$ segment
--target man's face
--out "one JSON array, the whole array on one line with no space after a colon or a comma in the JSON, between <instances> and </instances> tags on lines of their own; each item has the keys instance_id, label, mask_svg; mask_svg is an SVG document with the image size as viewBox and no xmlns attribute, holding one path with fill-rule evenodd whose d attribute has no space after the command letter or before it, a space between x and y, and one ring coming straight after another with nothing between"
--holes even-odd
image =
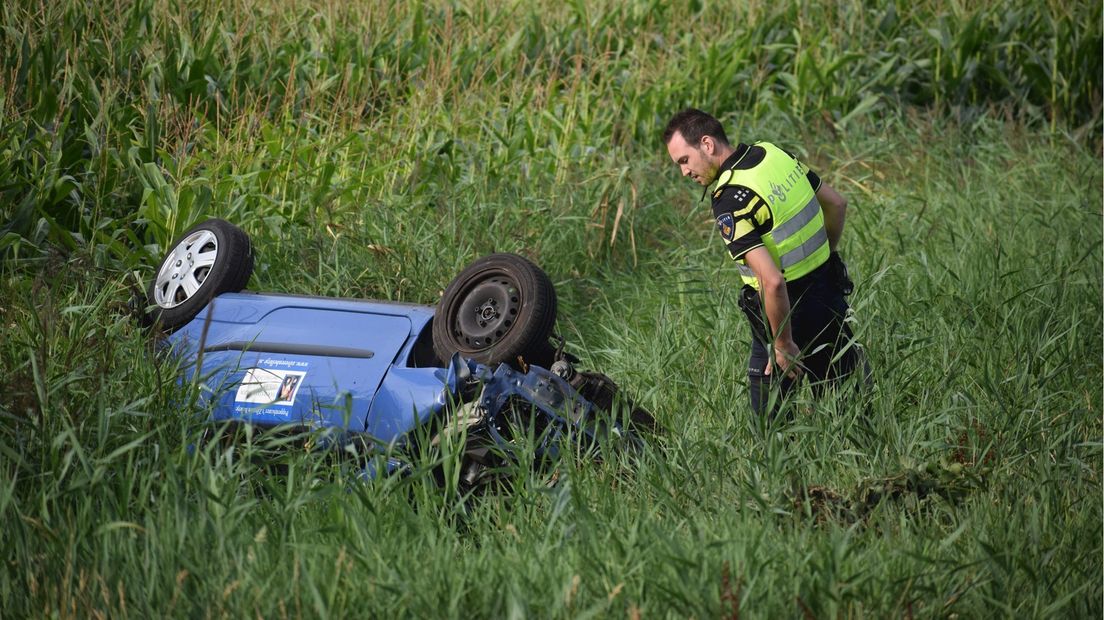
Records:
<instances>
[{"instance_id":1,"label":"man's face","mask_svg":"<svg viewBox=\"0 0 1104 620\"><path fill-rule=\"evenodd\" d=\"M708 136L703 137L701 142L692 145L686 141L680 132L675 132L667 145L669 154L672 159L679 167L682 175L689 177L700 185L708 185L712 183L716 176L719 167L712 156L715 149L715 141Z\"/></svg>"}]
</instances>

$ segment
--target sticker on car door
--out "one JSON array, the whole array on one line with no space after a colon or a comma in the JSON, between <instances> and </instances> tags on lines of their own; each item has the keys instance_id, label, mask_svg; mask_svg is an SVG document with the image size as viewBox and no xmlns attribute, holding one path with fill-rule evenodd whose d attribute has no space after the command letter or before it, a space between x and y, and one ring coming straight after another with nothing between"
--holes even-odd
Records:
<instances>
[{"instance_id":1,"label":"sticker on car door","mask_svg":"<svg viewBox=\"0 0 1104 620\"><path fill-rule=\"evenodd\" d=\"M285 416L289 415L307 374L306 370L291 370L272 364L267 364L275 367L258 367L248 368L234 398L235 405L234 409L235 413L256 415L260 414Z\"/></svg>"}]
</instances>

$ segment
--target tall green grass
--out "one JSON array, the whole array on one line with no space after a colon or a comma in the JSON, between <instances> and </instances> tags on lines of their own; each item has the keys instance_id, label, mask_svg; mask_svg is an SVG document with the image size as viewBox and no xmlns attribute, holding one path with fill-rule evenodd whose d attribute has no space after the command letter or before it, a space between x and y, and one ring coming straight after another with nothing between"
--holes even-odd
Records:
<instances>
[{"instance_id":1,"label":"tall green grass","mask_svg":"<svg viewBox=\"0 0 1104 620\"><path fill-rule=\"evenodd\" d=\"M1083 142L1100 132L1100 7L1094 4L984 3L968 9L955 4L864 3L765 5L753 2L730 13L654 2L509 7L492 3L185 3L162 0L105 3L77 1L61 3L9 2L0 12L4 125L0 183L5 202L2 250L8 255L31 255L46 242L71 249L88 247L130 267L147 259L140 246L166 243L198 216L215 209L233 215L265 213L269 226L333 217L333 208L400 197L445 201L456 185L475 184L490 192L489 178L526 181L533 160L556 162L555 182L592 178L598 160L608 172L591 183L619 179L609 167L654 149L656 128L672 110L690 102L731 115L737 124L777 112L800 125L821 124L843 133L858 119L892 117L903 104L953 110L967 122L981 113L1003 110L1019 120L1077 134Z\"/></svg>"},{"instance_id":2,"label":"tall green grass","mask_svg":"<svg viewBox=\"0 0 1104 620\"><path fill-rule=\"evenodd\" d=\"M650 185L640 200L669 202L641 218L639 258L588 263L585 226L573 227L571 249L546 256L561 296L561 329L587 364L613 374L671 430L638 462L561 459L556 486L522 468L513 492L460 505L425 475L363 484L344 462L257 442L234 449L208 442L193 456L184 447L199 440L200 428L173 383L175 369L154 356L147 337L125 313L126 276L100 271L89 261L58 256L32 279L9 267L4 283L4 338L3 543L17 558L0 572L0 590L12 615L478 615L728 615L979 615L1090 616L1100 612L1100 299L1099 170L1095 158L1060 138L988 121L965 128L918 118L841 144L827 135L807 144L809 159L853 199L845 250L859 276L855 330L870 351L878 382L865 417L846 401L796 402L794 422L768 428L748 416L743 378L747 337L734 304L738 282L703 213L673 206L694 199L670 181ZM428 298L451 277L450 249L394 239L396 251L438 265L427 274L413 268L365 274L377 256L362 249L376 234L365 228L319 249L310 238L286 239L288 254L268 253L258 288L357 295L365 284L402 276L412 296ZM461 195L470 218L456 225L478 227L484 195ZM285 475L254 462L253 454L285 464ZM505 229L518 251L524 221ZM489 208L513 209L509 198L490 198ZM419 469L449 457L427 453ZM303 255L317 262L315 271L301 271Z\"/></svg>"},{"instance_id":3,"label":"tall green grass","mask_svg":"<svg viewBox=\"0 0 1104 620\"><path fill-rule=\"evenodd\" d=\"M662 2L537 4L259 2L191 4L157 1L9 3L0 8L0 191L4 225L0 317L0 546L10 551L0 573L4 616L624 616L1099 616L1101 612L1101 320L1100 6L1086 3L746 4L727 16ZM480 254L498 250L526 253L551 273L561 300L560 330L585 363L615 377L670 430L639 460L564 457L547 473L518 466L513 491L462 503L423 472L453 462L448 448L418 456L415 476L363 483L349 462L256 436L230 444L206 441L171 361L159 359L126 305L170 240L192 222L210 216L228 217L250 232L259 251L254 289L432 302L459 268ZM772 139L792 149L852 201L843 250L857 280L854 329L871 354L877 386L867 402L795 400L792 421L770 427L748 416L744 375L747 333L735 304L739 284L698 193L676 177L656 137L669 113L689 103L716 111L737 139Z\"/></svg>"}]
</instances>

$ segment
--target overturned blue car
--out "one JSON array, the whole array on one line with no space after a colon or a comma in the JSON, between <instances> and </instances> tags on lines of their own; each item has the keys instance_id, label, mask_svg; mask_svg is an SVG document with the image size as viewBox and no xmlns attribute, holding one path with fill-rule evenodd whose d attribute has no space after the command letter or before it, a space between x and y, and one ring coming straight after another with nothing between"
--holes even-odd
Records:
<instances>
[{"instance_id":1,"label":"overturned blue car","mask_svg":"<svg viewBox=\"0 0 1104 620\"><path fill-rule=\"evenodd\" d=\"M331 447L356 446L360 454L387 454L387 468L401 467L403 450L413 449L422 429L435 433L463 430L465 438L461 482L467 488L477 488L500 463L519 436L534 437L537 455L555 455L566 440L592 442L615 434L623 445L639 445L641 434L656 430L651 414L633 404L606 375L575 369L578 360L564 351L562 340L555 342L556 295L548 276L529 260L515 254L493 254L475 261L451 281L437 306L363 300L245 292L253 266L253 250L247 234L225 220L211 219L192 228L177 241L162 262L148 289L149 319L169 336L164 341L171 354L180 357L181 381L198 383L201 409L215 422L238 423L261 429L309 429Z\"/></svg>"}]
</instances>

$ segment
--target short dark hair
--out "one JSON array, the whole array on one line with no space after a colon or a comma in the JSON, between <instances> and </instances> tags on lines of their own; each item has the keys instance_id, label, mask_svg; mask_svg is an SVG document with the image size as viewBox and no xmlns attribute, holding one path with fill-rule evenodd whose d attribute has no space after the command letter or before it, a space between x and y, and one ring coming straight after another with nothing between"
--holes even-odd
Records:
<instances>
[{"instance_id":1,"label":"short dark hair","mask_svg":"<svg viewBox=\"0 0 1104 620\"><path fill-rule=\"evenodd\" d=\"M668 123L663 135L664 144L668 144L676 132L681 134L684 140L691 145L697 144L703 136L708 135L727 145L729 141L720 122L710 114L694 108L687 108L675 114Z\"/></svg>"}]
</instances>

